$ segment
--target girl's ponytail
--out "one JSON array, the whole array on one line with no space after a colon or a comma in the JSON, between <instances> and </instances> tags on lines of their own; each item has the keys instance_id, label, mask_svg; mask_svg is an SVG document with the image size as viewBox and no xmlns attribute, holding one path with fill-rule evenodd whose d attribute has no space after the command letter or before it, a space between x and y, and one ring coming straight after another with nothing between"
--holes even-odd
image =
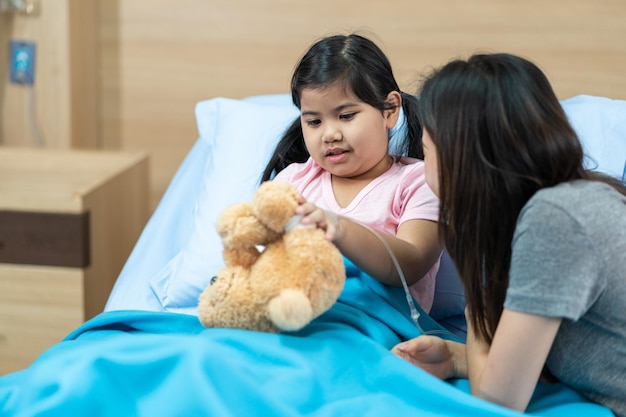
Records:
<instances>
[{"instance_id":1,"label":"girl's ponytail","mask_svg":"<svg viewBox=\"0 0 626 417\"><path fill-rule=\"evenodd\" d=\"M290 164L296 162L300 163L304 162L308 159L309 154L304 141L301 125L300 117L297 117L291 125L287 129L281 139L278 143L261 177L261 182L267 181L271 179Z\"/></svg>"},{"instance_id":2,"label":"girl's ponytail","mask_svg":"<svg viewBox=\"0 0 626 417\"><path fill-rule=\"evenodd\" d=\"M403 155L409 156L415 158L420 159L424 158L422 142L422 125L419 119L419 114L418 110L419 102L416 96L401 91L402 103L402 107L405 117L406 131L401 150Z\"/></svg>"}]
</instances>

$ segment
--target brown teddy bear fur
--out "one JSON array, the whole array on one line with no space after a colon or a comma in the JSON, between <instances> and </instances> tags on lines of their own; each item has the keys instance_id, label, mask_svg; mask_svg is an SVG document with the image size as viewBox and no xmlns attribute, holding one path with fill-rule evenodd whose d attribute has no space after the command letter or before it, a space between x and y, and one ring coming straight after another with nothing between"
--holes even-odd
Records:
<instances>
[{"instance_id":1,"label":"brown teddy bear fur","mask_svg":"<svg viewBox=\"0 0 626 417\"><path fill-rule=\"evenodd\" d=\"M293 217L297 206L297 190L289 184L274 182L265 182L259 187L252 202L243 202L232 205L223 211L217 220L216 227L224 245L223 256L226 267L220 270L200 296L198 308L200 321L206 327L218 327L235 328L268 332L291 331L299 330L331 307L336 301L342 289L346 278L342 255L334 245L324 237L324 232L319 229L299 226L285 232L285 227Z\"/></svg>"}]
</instances>

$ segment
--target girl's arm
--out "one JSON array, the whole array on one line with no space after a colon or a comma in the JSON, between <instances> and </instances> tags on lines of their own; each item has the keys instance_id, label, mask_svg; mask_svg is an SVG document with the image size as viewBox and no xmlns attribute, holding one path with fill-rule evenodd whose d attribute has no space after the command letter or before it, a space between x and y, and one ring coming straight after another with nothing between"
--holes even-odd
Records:
<instances>
[{"instance_id":1,"label":"girl's arm","mask_svg":"<svg viewBox=\"0 0 626 417\"><path fill-rule=\"evenodd\" d=\"M349 219L323 210L311 203L306 202L298 207L297 214L303 215L302 224L313 224L326 231L326 237L335 243L339 250L364 272L389 285L400 286L401 282L397 269L385 246L371 229ZM379 233L393 252L409 285L414 284L430 270L439 257L442 251L442 246L438 238L438 226L436 222L425 220L411 220L400 225L396 236Z\"/></svg>"},{"instance_id":2,"label":"girl's arm","mask_svg":"<svg viewBox=\"0 0 626 417\"><path fill-rule=\"evenodd\" d=\"M392 348L393 353L420 368L441 379L456 378L467 378L466 345L456 342L442 339L436 336L423 335L401 343Z\"/></svg>"}]
</instances>

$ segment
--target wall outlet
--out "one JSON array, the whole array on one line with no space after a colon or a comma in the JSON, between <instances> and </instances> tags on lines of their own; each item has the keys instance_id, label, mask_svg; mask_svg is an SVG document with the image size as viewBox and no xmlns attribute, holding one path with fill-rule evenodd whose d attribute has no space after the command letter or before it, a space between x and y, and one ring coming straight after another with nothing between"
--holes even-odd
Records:
<instances>
[{"instance_id":1,"label":"wall outlet","mask_svg":"<svg viewBox=\"0 0 626 417\"><path fill-rule=\"evenodd\" d=\"M10 45L10 57L9 61L10 69L10 79L11 83L24 84L30 85L34 84L35 74L35 56L36 46L35 42L20 40L11 40Z\"/></svg>"},{"instance_id":2,"label":"wall outlet","mask_svg":"<svg viewBox=\"0 0 626 417\"><path fill-rule=\"evenodd\" d=\"M40 7L40 0L0 0L0 13L17 13L27 15L39 15Z\"/></svg>"}]
</instances>

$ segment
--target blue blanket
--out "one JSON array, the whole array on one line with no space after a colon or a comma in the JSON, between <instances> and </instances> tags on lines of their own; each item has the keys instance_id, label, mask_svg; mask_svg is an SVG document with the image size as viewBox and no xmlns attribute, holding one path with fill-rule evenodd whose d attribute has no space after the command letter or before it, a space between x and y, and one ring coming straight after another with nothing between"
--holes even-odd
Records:
<instances>
[{"instance_id":1,"label":"blue blanket","mask_svg":"<svg viewBox=\"0 0 626 417\"><path fill-rule=\"evenodd\" d=\"M402 415L437 416L515 416L520 414L472 397L466 380L441 381L391 354L388 349L400 341L418 335L419 331L410 319L403 291L387 287L352 268L340 299L333 308L299 332L272 334L232 329L204 329L195 316L139 311L116 311L101 314L73 331L65 340L46 351L29 368L0 378L0 415L5 416L223 416L379 416ZM541 416L613 416L607 409L586 401L567 387L558 385L539 385L528 410L529 414ZM443 329L426 315L422 315L420 325L425 331Z\"/></svg>"}]
</instances>

